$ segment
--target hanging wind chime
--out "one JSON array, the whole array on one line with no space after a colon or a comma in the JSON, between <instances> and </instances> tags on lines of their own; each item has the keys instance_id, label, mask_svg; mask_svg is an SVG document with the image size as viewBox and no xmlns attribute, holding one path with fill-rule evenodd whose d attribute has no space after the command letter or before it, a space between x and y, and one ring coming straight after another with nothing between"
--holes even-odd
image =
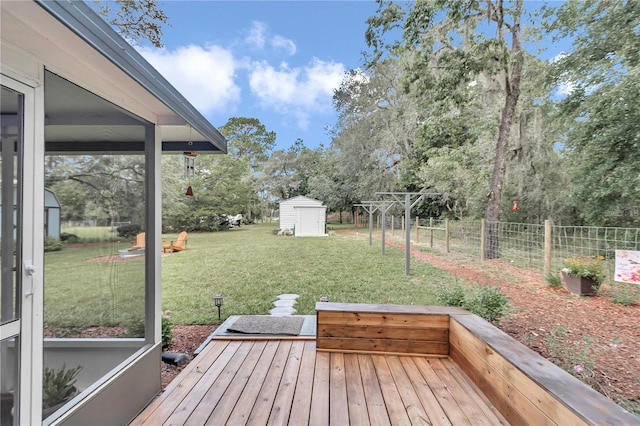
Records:
<instances>
[{"instance_id":1,"label":"hanging wind chime","mask_svg":"<svg viewBox=\"0 0 640 426\"><path fill-rule=\"evenodd\" d=\"M183 152L184 162L184 177L188 179L195 177L195 161L198 154L196 152L187 151ZM189 185L186 190L185 196L193 196L193 190L191 185Z\"/></svg>"}]
</instances>

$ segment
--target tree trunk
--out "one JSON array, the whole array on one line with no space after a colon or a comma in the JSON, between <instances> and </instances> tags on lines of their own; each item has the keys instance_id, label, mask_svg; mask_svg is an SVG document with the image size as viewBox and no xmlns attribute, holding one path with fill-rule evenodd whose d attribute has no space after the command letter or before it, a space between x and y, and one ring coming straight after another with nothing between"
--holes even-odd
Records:
<instances>
[{"instance_id":1,"label":"tree trunk","mask_svg":"<svg viewBox=\"0 0 640 426\"><path fill-rule=\"evenodd\" d=\"M512 66L511 70L505 68L505 100L500 123L490 190L488 196L487 212L486 257L490 259L500 258L499 235L500 215L507 164L507 154L511 129L519 98L523 59L520 35L520 14L522 6L522 0L518 2L517 10L514 14L514 23L511 32L513 42L511 52Z\"/></svg>"}]
</instances>

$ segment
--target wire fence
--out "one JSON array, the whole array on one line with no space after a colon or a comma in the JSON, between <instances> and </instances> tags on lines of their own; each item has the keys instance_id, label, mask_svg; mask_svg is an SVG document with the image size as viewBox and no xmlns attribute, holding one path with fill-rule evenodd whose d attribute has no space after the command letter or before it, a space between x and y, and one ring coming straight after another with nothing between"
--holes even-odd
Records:
<instances>
[{"instance_id":1,"label":"wire fence","mask_svg":"<svg viewBox=\"0 0 640 426\"><path fill-rule=\"evenodd\" d=\"M553 225L551 221L539 224L503 222L492 224L482 220L449 221L430 218L420 218L418 226L414 217L410 222L412 244L418 244L440 251L450 251L484 259L487 249L496 250L498 257L520 267L536 269L542 273L549 272L554 273L562 270L564 259L568 257L583 257L601 260L606 282L612 282L615 271L615 250L640 250L640 228L629 228ZM405 227L403 216L385 216L385 231L399 235ZM487 248L483 241L488 241L485 228L495 226L497 246ZM374 218L373 226L379 231L381 227L381 217ZM368 218L364 217L359 221L360 226L368 227Z\"/></svg>"}]
</instances>

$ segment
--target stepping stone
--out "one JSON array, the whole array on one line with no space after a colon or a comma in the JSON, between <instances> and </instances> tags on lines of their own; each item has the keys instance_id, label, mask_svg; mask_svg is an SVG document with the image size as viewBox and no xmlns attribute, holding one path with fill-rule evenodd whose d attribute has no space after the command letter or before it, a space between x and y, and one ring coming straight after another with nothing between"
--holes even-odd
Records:
<instances>
[{"instance_id":1,"label":"stepping stone","mask_svg":"<svg viewBox=\"0 0 640 426\"><path fill-rule=\"evenodd\" d=\"M297 312L293 307L277 307L269 311L270 315L276 316L280 316L291 315Z\"/></svg>"},{"instance_id":2,"label":"stepping stone","mask_svg":"<svg viewBox=\"0 0 640 426\"><path fill-rule=\"evenodd\" d=\"M293 300L295 301L299 296L300 295L294 294L282 294L277 297L281 300Z\"/></svg>"},{"instance_id":3,"label":"stepping stone","mask_svg":"<svg viewBox=\"0 0 640 426\"><path fill-rule=\"evenodd\" d=\"M276 307L293 307L294 304L295 306L296 301L294 300L278 300L273 303L273 305Z\"/></svg>"}]
</instances>

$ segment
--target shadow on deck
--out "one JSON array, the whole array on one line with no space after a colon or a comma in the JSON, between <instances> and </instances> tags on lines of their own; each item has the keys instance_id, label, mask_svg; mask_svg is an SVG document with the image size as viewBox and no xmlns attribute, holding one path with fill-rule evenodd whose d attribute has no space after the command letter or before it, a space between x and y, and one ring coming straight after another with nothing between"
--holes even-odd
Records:
<instances>
[{"instance_id":1,"label":"shadow on deck","mask_svg":"<svg viewBox=\"0 0 640 426\"><path fill-rule=\"evenodd\" d=\"M445 425L544 424L640 424L639 419L480 318L458 308L321 303L316 306L316 337L249 336L241 337L215 336L185 369L131 424L138 425L226 424L231 425L295 425L440 424Z\"/></svg>"}]
</instances>

